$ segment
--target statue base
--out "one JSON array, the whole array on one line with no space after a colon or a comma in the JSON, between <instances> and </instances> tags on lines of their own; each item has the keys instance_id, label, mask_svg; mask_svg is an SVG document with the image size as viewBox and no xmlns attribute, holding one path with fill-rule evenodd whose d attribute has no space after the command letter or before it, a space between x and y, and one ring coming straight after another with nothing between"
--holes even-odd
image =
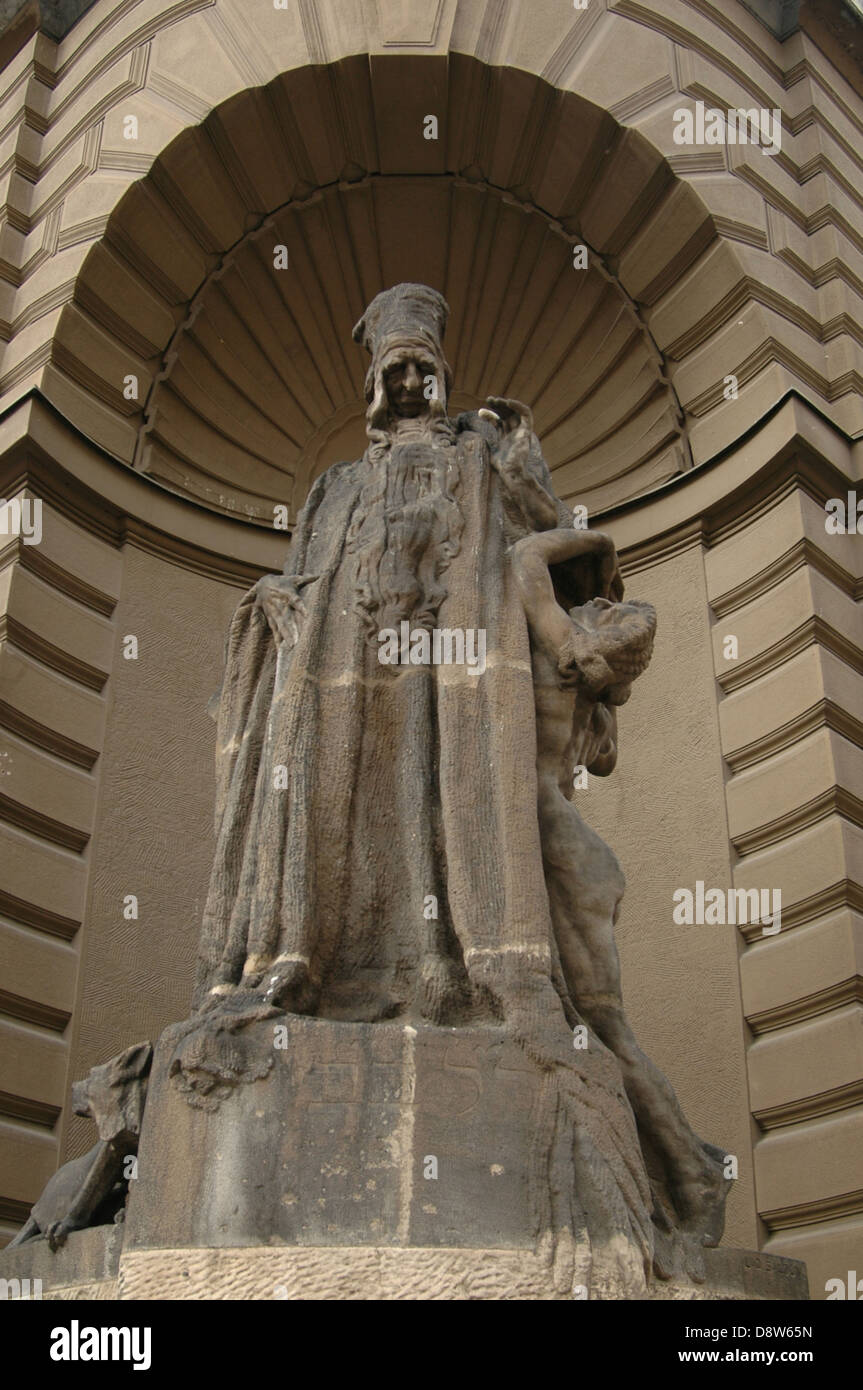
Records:
<instances>
[{"instance_id":1,"label":"statue base","mask_svg":"<svg viewBox=\"0 0 863 1390\"><path fill-rule=\"evenodd\" d=\"M188 1090L188 1073L176 1075L177 1030L169 1030L156 1047L138 1155L138 1177L132 1183L125 1224L73 1233L55 1256L43 1238L0 1256L0 1277L13 1278L21 1261L43 1282L43 1298L110 1297L129 1299L549 1300L634 1297L630 1287L607 1272L588 1287L559 1288L549 1265L539 1257L531 1184L540 1072L500 1027L450 1029L394 1023L358 1024L282 1015L253 1022L215 1047L222 1074L212 1089ZM706 1281L650 1279L640 1297L651 1299L806 1299L806 1267L798 1261L721 1247L704 1251ZM112 1247L101 1261L92 1253L101 1235ZM207 1050L192 1046L188 1058L208 1066Z\"/></svg>"},{"instance_id":2,"label":"statue base","mask_svg":"<svg viewBox=\"0 0 863 1390\"><path fill-rule=\"evenodd\" d=\"M267 1300L570 1301L571 1296L555 1290L549 1271L532 1252L521 1250L445 1248L264 1246L223 1249L166 1248L122 1253L122 1226L106 1226L72 1233L63 1249L53 1254L44 1238L0 1254L0 1275L10 1299L80 1300ZM704 1252L708 1279L701 1287L676 1281L655 1282L647 1300L734 1301L808 1300L807 1274L802 1262L745 1250L722 1247Z\"/></svg>"},{"instance_id":3,"label":"statue base","mask_svg":"<svg viewBox=\"0 0 863 1390\"><path fill-rule=\"evenodd\" d=\"M112 1300L118 1298L118 1274L125 1227L120 1223L73 1232L61 1248L52 1253L46 1238L42 1237L15 1248L0 1251L0 1286L5 1287L5 1297L17 1300Z\"/></svg>"},{"instance_id":4,"label":"statue base","mask_svg":"<svg viewBox=\"0 0 863 1390\"><path fill-rule=\"evenodd\" d=\"M160 1250L132 1253L121 1258L118 1297L129 1299L371 1300L572 1301L572 1295L555 1290L549 1269L530 1251L494 1249L363 1247L319 1247L216 1250ZM708 1282L698 1286L677 1281L655 1282L647 1300L781 1300L809 1298L805 1267L800 1262L733 1249L707 1251ZM607 1290L604 1297L614 1298L614 1290Z\"/></svg>"}]
</instances>

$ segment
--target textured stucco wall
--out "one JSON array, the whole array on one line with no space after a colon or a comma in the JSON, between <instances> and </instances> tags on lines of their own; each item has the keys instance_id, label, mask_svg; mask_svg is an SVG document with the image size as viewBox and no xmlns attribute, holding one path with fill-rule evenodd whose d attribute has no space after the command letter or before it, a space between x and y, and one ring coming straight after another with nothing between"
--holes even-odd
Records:
<instances>
[{"instance_id":1,"label":"textured stucco wall","mask_svg":"<svg viewBox=\"0 0 863 1390\"><path fill-rule=\"evenodd\" d=\"M114 666L106 742L102 760L99 811L93 842L90 895L84 929L71 1072L72 1080L134 1041L156 1037L165 1026L188 1015L195 955L212 854L215 725L206 712L207 702L220 685L228 623L242 591L177 566L127 545L116 627L120 648ZM81 1152L92 1140L92 1124L73 1116L66 1134L65 1155ZM138 660L122 659L122 639L129 633L138 637ZM138 896L139 920L124 919L123 898L132 892Z\"/></svg>"}]
</instances>

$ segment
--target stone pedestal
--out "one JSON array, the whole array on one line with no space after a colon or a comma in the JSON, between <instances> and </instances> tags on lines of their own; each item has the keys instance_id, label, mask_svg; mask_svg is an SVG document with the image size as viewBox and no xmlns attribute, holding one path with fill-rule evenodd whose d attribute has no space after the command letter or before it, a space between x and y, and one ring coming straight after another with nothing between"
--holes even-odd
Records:
<instances>
[{"instance_id":1,"label":"stone pedestal","mask_svg":"<svg viewBox=\"0 0 863 1390\"><path fill-rule=\"evenodd\" d=\"M0 1252L0 1299L110 1300L118 1297L118 1272L124 1233L123 1224L96 1227L71 1233L63 1247L53 1253L46 1239L41 1238L18 1247Z\"/></svg>"},{"instance_id":2,"label":"stone pedestal","mask_svg":"<svg viewBox=\"0 0 863 1390\"><path fill-rule=\"evenodd\" d=\"M569 1297L555 1290L546 1269L532 1252L523 1250L354 1246L256 1246L224 1248L164 1248L122 1253L122 1227L108 1226L72 1233L62 1251L52 1254L44 1238L0 1255L0 1298L54 1300L478 1300L564 1300ZM650 1300L807 1300L806 1270L802 1262L743 1250L723 1248L706 1252L707 1283L700 1287L674 1281L654 1283Z\"/></svg>"},{"instance_id":3,"label":"stone pedestal","mask_svg":"<svg viewBox=\"0 0 863 1390\"><path fill-rule=\"evenodd\" d=\"M387 1024L365 1025L290 1017L251 1025L245 1042L258 1057L272 1049L272 1065L266 1078L234 1087L213 1109L194 1108L167 1074L173 1045L157 1047L119 1274L121 1299L562 1299L548 1269L536 1255L529 1180L539 1072L501 1029L448 1029ZM707 1283L654 1280L648 1296L660 1299L806 1299L806 1270L799 1262L722 1248L707 1252Z\"/></svg>"},{"instance_id":4,"label":"stone pedestal","mask_svg":"<svg viewBox=\"0 0 863 1390\"><path fill-rule=\"evenodd\" d=\"M530 1250L331 1246L323 1247L157 1250L124 1254L120 1263L119 1296L124 1299L325 1300L372 1300L571 1301L571 1296L555 1289L548 1270ZM646 1297L650 1300L744 1301L809 1299L805 1268L801 1262L743 1250L723 1248L706 1252L707 1282L699 1286L676 1280L655 1283Z\"/></svg>"},{"instance_id":5,"label":"stone pedestal","mask_svg":"<svg viewBox=\"0 0 863 1390\"><path fill-rule=\"evenodd\" d=\"M138 1156L125 1224L74 1233L56 1255L43 1238L0 1257L0 1277L42 1279L41 1297L142 1299L541 1300L624 1296L611 1285L569 1292L556 1287L550 1269L538 1256L531 1193L542 1074L500 1028L450 1029L389 1024L366 1025L286 1016L248 1025L225 1057L253 1056L263 1078L224 1087L193 1106L170 1070L177 1037L164 1036L156 1048ZM739 1250L706 1250L706 1283L653 1279L643 1296L658 1299L806 1299L806 1269L800 1262Z\"/></svg>"},{"instance_id":6,"label":"stone pedestal","mask_svg":"<svg viewBox=\"0 0 863 1390\"><path fill-rule=\"evenodd\" d=\"M303 1247L350 1246L532 1249L535 1237L529 1208L528 1177L532 1114L539 1073L500 1029L448 1029L387 1024L366 1025L287 1016L248 1027L242 1043L258 1057L273 1057L266 1078L237 1086L212 1111L193 1107L166 1074L172 1048L161 1043L157 1049L127 1221L126 1250L290 1244Z\"/></svg>"}]
</instances>

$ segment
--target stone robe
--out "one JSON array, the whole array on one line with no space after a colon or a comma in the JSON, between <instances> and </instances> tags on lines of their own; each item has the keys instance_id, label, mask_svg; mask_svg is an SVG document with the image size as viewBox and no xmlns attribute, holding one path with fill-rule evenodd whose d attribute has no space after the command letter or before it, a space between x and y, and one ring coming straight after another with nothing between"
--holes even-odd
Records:
<instances>
[{"instance_id":1,"label":"stone robe","mask_svg":"<svg viewBox=\"0 0 863 1390\"><path fill-rule=\"evenodd\" d=\"M485 629L487 669L480 675L466 665L383 666L355 607L355 562L344 545L366 475L366 461L335 465L317 480L299 519L284 574L316 576L301 590L306 612L294 647L276 643L253 590L243 598L232 622L218 723L216 855L202 938L197 1003L214 987L236 985L285 958L307 960L319 994L314 1012L320 1016L361 1021L411 1014L456 1022L479 1007L470 986L471 964L483 955L522 952L551 968L551 933L537 820L535 722L528 629L507 561L507 545L529 525L519 500L492 465L490 445L480 432L463 427L454 445L455 493L465 523L457 552L440 578L447 592L434 624L441 629ZM552 499L551 481L537 444L530 457L533 474Z\"/></svg>"},{"instance_id":2,"label":"stone robe","mask_svg":"<svg viewBox=\"0 0 863 1390\"><path fill-rule=\"evenodd\" d=\"M311 577L301 592L306 612L295 642L277 645L253 590L242 599L231 625L218 721L216 852L201 941L195 1004L265 986L268 973L294 961L306 962L314 990L303 1011L335 1020L370 1021L388 1018L445 1025L503 1023L548 1077L535 1122L537 1229L592 1236L610 1250L621 1237L634 1288L641 1287L651 1248L650 1191L617 1062L595 1037L588 1052L573 1053L571 1026L578 1018L563 984L549 912L537 807L536 728L529 633L506 550L531 528L529 494L541 490L554 509L549 525L570 524L569 511L554 499L549 472L533 435L525 477L514 481L492 463L495 434L472 416L459 418L453 453L454 487L464 523L457 552L440 578L447 592L434 623L438 628L486 630L486 669L480 675L461 665L385 667L356 607L356 558L345 545L369 466L366 460L334 465L314 483L293 537L284 574ZM562 602L583 602L597 591L592 560L561 567ZM437 901L437 917L428 914L430 894Z\"/></svg>"}]
</instances>

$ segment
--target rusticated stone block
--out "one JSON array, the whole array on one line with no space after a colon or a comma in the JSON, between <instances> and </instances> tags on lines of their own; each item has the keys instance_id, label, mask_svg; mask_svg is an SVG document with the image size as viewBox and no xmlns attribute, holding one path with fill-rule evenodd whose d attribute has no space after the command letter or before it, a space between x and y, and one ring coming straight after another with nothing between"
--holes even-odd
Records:
<instances>
[{"instance_id":1,"label":"rusticated stone block","mask_svg":"<svg viewBox=\"0 0 863 1390\"><path fill-rule=\"evenodd\" d=\"M533 1253L522 1250L382 1247L364 1246L176 1250L166 1249L130 1253L122 1258L117 1295L124 1300L173 1300L404 1301L568 1301L572 1296L555 1288L549 1269ZM808 1300L806 1273L803 1263L735 1248L706 1251L707 1282L697 1286L685 1280L656 1281L643 1298L648 1301L766 1301Z\"/></svg>"}]
</instances>

